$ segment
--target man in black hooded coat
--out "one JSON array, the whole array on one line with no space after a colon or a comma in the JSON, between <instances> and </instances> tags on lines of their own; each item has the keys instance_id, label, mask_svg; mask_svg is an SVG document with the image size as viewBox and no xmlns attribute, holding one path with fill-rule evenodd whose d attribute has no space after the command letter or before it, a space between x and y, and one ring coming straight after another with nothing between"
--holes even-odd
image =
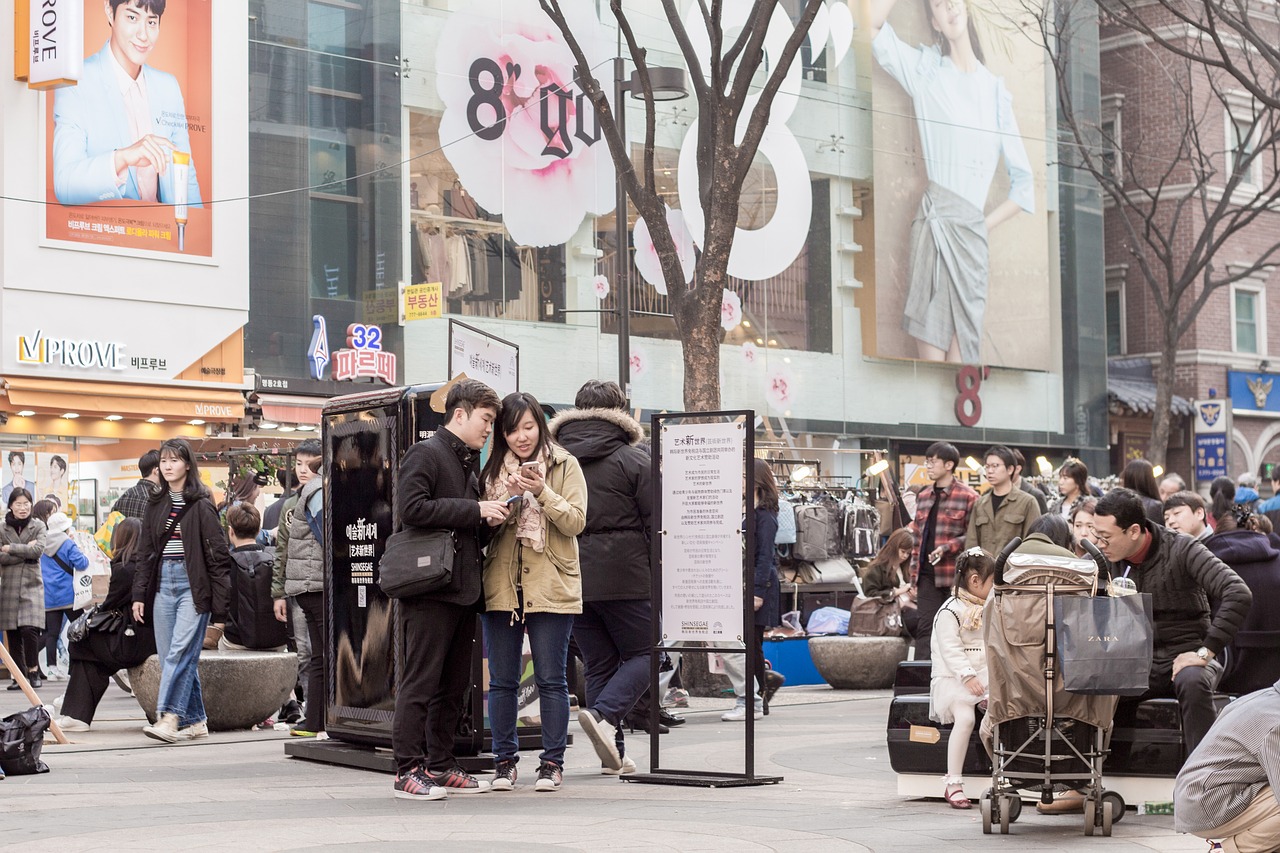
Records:
<instances>
[{"instance_id":1,"label":"man in black hooded coat","mask_svg":"<svg viewBox=\"0 0 1280 853\"><path fill-rule=\"evenodd\" d=\"M582 725L609 771L630 772L635 764L613 751L622 742L601 743L595 723L607 722L617 728L648 688L652 634L650 551L653 506L650 456L643 444L644 434L640 424L625 412L626 401L617 383L589 380L578 392L574 409L558 415L549 426L552 437L578 459L587 483L589 497L586 526L578 541L582 579L583 613L575 618L573 636L585 660L587 713L593 718Z\"/></svg>"}]
</instances>

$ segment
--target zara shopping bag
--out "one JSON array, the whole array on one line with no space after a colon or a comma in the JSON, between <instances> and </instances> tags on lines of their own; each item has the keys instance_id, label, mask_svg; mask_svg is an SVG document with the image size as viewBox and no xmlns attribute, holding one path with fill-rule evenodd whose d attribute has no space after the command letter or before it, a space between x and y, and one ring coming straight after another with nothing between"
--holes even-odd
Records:
<instances>
[{"instance_id":1,"label":"zara shopping bag","mask_svg":"<svg viewBox=\"0 0 1280 853\"><path fill-rule=\"evenodd\" d=\"M1150 594L1136 594L1118 597L1102 596L1055 596L1056 648L1064 689L1072 693L1094 695L1139 696L1148 689L1153 650L1152 604Z\"/></svg>"}]
</instances>

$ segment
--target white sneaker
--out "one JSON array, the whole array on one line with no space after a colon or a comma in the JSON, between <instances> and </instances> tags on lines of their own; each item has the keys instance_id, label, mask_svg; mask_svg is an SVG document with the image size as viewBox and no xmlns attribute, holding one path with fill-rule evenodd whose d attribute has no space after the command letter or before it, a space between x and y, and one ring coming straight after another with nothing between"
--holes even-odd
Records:
<instances>
[{"instance_id":1,"label":"white sneaker","mask_svg":"<svg viewBox=\"0 0 1280 853\"><path fill-rule=\"evenodd\" d=\"M60 710L62 706L63 702L65 698L65 694L59 696L53 700L52 705L54 708Z\"/></svg>"},{"instance_id":2,"label":"white sneaker","mask_svg":"<svg viewBox=\"0 0 1280 853\"><path fill-rule=\"evenodd\" d=\"M172 713L164 713L154 725L144 726L143 733L148 737L169 743L176 743L180 738L178 732L179 715Z\"/></svg>"},{"instance_id":3,"label":"white sneaker","mask_svg":"<svg viewBox=\"0 0 1280 853\"><path fill-rule=\"evenodd\" d=\"M606 765L602 765L601 770L601 775L620 776L635 773L637 769L635 762L628 756L622 756L621 761L622 766L620 770L611 768Z\"/></svg>"},{"instance_id":4,"label":"white sneaker","mask_svg":"<svg viewBox=\"0 0 1280 853\"><path fill-rule=\"evenodd\" d=\"M87 732L90 728L90 724L67 716L60 716L56 722L60 729L64 732Z\"/></svg>"},{"instance_id":5,"label":"white sneaker","mask_svg":"<svg viewBox=\"0 0 1280 853\"><path fill-rule=\"evenodd\" d=\"M603 719L597 718L597 713L591 709L586 709L578 714L577 719L581 728L592 744L604 767L620 771L623 767L623 763L614 740L613 733L605 729Z\"/></svg>"},{"instance_id":6,"label":"white sneaker","mask_svg":"<svg viewBox=\"0 0 1280 853\"><path fill-rule=\"evenodd\" d=\"M722 714L721 720L729 722L740 722L745 721L747 715L745 703L735 705L733 709ZM754 708L754 719L758 720L763 718L763 708L757 704Z\"/></svg>"},{"instance_id":7,"label":"white sneaker","mask_svg":"<svg viewBox=\"0 0 1280 853\"><path fill-rule=\"evenodd\" d=\"M207 738L209 734L207 724L207 722L202 722L177 730L177 740L193 740Z\"/></svg>"}]
</instances>

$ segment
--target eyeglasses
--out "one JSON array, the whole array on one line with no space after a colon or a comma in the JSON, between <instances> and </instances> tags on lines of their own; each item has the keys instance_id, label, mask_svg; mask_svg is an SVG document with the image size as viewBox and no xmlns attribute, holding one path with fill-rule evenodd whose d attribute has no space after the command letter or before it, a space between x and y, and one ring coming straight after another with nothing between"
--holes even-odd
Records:
<instances>
[{"instance_id":1,"label":"eyeglasses","mask_svg":"<svg viewBox=\"0 0 1280 853\"><path fill-rule=\"evenodd\" d=\"M987 470L995 470L1008 467L1002 463L988 463L983 466Z\"/></svg>"},{"instance_id":2,"label":"eyeglasses","mask_svg":"<svg viewBox=\"0 0 1280 853\"><path fill-rule=\"evenodd\" d=\"M1113 535L1105 535L1094 529L1095 540L1098 545L1105 546L1109 544L1117 536ZM1120 535L1127 533L1129 528L1120 531Z\"/></svg>"}]
</instances>

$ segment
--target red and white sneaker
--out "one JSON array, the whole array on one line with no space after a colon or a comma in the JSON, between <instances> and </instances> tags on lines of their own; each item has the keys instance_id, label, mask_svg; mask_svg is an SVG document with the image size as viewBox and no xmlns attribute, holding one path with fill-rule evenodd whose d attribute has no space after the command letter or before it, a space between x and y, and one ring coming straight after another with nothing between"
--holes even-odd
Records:
<instances>
[{"instance_id":1,"label":"red and white sneaker","mask_svg":"<svg viewBox=\"0 0 1280 853\"><path fill-rule=\"evenodd\" d=\"M423 771L433 784L445 789L450 794L464 794L487 793L492 789L489 781L480 780L466 772L460 765L439 774L432 774L427 771Z\"/></svg>"},{"instance_id":2,"label":"red and white sneaker","mask_svg":"<svg viewBox=\"0 0 1280 853\"><path fill-rule=\"evenodd\" d=\"M419 767L406 774L397 776L393 788L395 797L414 800L437 800L447 798L447 791L443 788L433 784L432 780L424 770Z\"/></svg>"}]
</instances>

